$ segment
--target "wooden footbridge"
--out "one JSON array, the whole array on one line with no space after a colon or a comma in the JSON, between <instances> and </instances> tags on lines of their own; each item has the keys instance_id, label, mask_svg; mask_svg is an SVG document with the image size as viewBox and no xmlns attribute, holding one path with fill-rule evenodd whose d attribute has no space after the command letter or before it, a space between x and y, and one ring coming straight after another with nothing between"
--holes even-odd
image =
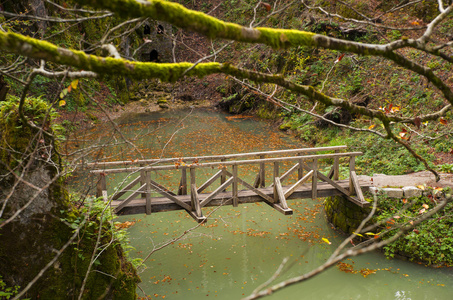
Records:
<instances>
[{"instance_id":1,"label":"wooden footbridge","mask_svg":"<svg viewBox=\"0 0 453 300\"><path fill-rule=\"evenodd\" d=\"M292 214L292 210L288 206L287 199L313 198L342 195L354 203L362 207L370 204L363 197L361 187L368 189L367 183L359 182L355 170L355 157L361 155L361 152L344 152L347 146L333 146L335 147L307 148L212 156L189 157L93 163L88 164L94 174L100 174L97 186L97 195L110 203L116 213L122 215L160 212L185 209L198 223L204 220L202 208L208 206L230 205L237 206L244 203L264 202L285 215ZM179 176L179 188L174 192L157 181L157 173L171 170ZM107 191L107 184L111 175L120 173L127 174L122 187L109 195ZM238 169L255 164L256 173L254 182L250 183L238 176ZM201 184L197 182L197 171L205 168L215 169L215 174ZM347 163L349 178L340 180L340 163ZM327 160L331 165L325 175L318 169L321 161L324 165ZM267 177L272 178L270 184L266 185L266 168L269 173ZM291 166L282 175L283 164ZM213 192L203 193L210 185ZM295 182L289 183L290 176ZM152 196L157 193L158 197Z\"/></svg>"}]
</instances>

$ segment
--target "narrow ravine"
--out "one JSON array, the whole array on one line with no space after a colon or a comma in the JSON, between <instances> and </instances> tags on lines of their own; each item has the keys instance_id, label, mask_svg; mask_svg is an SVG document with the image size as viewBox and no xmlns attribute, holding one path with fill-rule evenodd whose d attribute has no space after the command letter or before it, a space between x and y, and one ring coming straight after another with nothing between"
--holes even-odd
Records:
<instances>
[{"instance_id":1,"label":"narrow ravine","mask_svg":"<svg viewBox=\"0 0 453 300\"><path fill-rule=\"evenodd\" d=\"M323 209L323 199L311 200L288 200L289 206L295 211L293 216L285 216L264 204L252 204L235 207L221 207L210 215L208 223L192 231L163 249L153 253L145 263L147 268L139 274L143 282L139 285L147 295L157 299L198 299L202 297L212 297L218 299L239 299L248 295L261 284L270 278L286 256L290 261L276 282L309 271L323 263L342 240L342 236L335 232L326 221ZM252 118L233 118L226 114L208 110L181 110L162 113L137 114L118 119L122 132L129 137L147 158L194 156L221 154L303 147L297 140L276 130L268 123ZM398 260L388 260L379 252L349 259L307 282L290 287L269 297L271 299L448 299L453 291L453 273L448 269L434 269ZM131 237L131 245L136 249L129 252L132 258L145 258L158 246L180 236L198 224L186 213L181 211L154 214L118 217L121 222L135 222L128 230ZM112 160L137 159L135 152L124 144L104 149L102 154ZM100 126L92 129L90 133L91 139L101 141L116 140L115 134ZM178 180L168 175L167 182L169 187L176 189ZM204 215L208 215L214 208L204 209ZM327 238L332 244L323 243L322 238ZM140 297L145 296L141 290L136 290ZM156 174L164 179L167 174Z\"/></svg>"}]
</instances>

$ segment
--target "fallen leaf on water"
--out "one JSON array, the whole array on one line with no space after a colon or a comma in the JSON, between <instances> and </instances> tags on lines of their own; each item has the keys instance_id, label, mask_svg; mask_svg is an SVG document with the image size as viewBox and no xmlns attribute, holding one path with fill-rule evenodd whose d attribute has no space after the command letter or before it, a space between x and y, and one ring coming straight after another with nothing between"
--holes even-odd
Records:
<instances>
[{"instance_id":1,"label":"fallen leaf on water","mask_svg":"<svg viewBox=\"0 0 453 300\"><path fill-rule=\"evenodd\" d=\"M330 245L332 243L326 238L322 238L322 240L326 243Z\"/></svg>"}]
</instances>

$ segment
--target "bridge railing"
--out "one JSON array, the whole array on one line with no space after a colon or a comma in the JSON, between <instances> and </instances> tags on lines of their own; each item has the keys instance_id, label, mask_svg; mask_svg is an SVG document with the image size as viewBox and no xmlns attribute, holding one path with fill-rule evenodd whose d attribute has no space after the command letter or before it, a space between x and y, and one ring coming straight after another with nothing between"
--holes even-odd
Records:
<instances>
[{"instance_id":1,"label":"bridge railing","mask_svg":"<svg viewBox=\"0 0 453 300\"><path fill-rule=\"evenodd\" d=\"M147 214L151 214L152 199L151 194L153 190L188 211L198 222L204 219L201 208L207 205L218 195L223 192L231 185L231 204L236 207L238 203L239 184L259 196L267 203L284 214L291 214L292 210L288 207L286 200L303 184L311 179L311 198L317 198L318 188L318 180L328 183L358 205L363 206L368 204L363 197L355 170L355 157L361 155L361 152L339 152L347 146L335 146L331 147L307 148L235 154L211 156L190 157L111 162L91 163L87 167L103 167L90 172L100 175L97 187L97 196L108 200L106 177L111 174L126 173L140 174L124 187L111 195L111 200L121 201L115 208L115 212L119 212L132 201L138 197L144 200ZM176 193L151 178L151 172L163 170L180 170L181 175ZM347 158L349 165L349 190L338 185L340 158ZM253 183L249 183L238 176L238 168L245 165L258 165L259 169ZM196 181L196 170L204 168L219 168L217 172L201 185L197 186ZM333 159L333 164L327 175L322 174L319 169L318 162L322 159ZM272 183L266 187L266 167L269 163L273 165ZM288 161L296 163L284 173L280 175L280 164ZM283 182L297 171L297 182L288 186L283 186ZM220 178L220 185L212 192L208 194L201 193ZM183 196L190 192L190 203L184 200ZM331 151L334 153L320 154L312 153ZM125 166L121 168L111 168L117 166ZM269 187L273 190L270 196ZM355 190L357 197L352 196ZM189 174L190 182L186 181ZM120 198L128 194L126 198Z\"/></svg>"}]
</instances>

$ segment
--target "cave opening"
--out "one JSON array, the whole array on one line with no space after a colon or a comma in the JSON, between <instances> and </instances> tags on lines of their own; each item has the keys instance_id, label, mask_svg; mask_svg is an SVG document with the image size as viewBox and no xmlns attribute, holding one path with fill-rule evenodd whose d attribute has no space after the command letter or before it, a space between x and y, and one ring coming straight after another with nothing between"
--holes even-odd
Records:
<instances>
[{"instance_id":1,"label":"cave opening","mask_svg":"<svg viewBox=\"0 0 453 300\"><path fill-rule=\"evenodd\" d=\"M157 34L164 34L164 27L163 26L159 24L157 27Z\"/></svg>"},{"instance_id":2,"label":"cave opening","mask_svg":"<svg viewBox=\"0 0 453 300\"><path fill-rule=\"evenodd\" d=\"M150 52L149 57L149 61L152 62L158 62L158 51L154 49Z\"/></svg>"},{"instance_id":3,"label":"cave opening","mask_svg":"<svg viewBox=\"0 0 453 300\"><path fill-rule=\"evenodd\" d=\"M146 24L144 27L144 34L147 35L151 34L151 28L150 26Z\"/></svg>"}]
</instances>

